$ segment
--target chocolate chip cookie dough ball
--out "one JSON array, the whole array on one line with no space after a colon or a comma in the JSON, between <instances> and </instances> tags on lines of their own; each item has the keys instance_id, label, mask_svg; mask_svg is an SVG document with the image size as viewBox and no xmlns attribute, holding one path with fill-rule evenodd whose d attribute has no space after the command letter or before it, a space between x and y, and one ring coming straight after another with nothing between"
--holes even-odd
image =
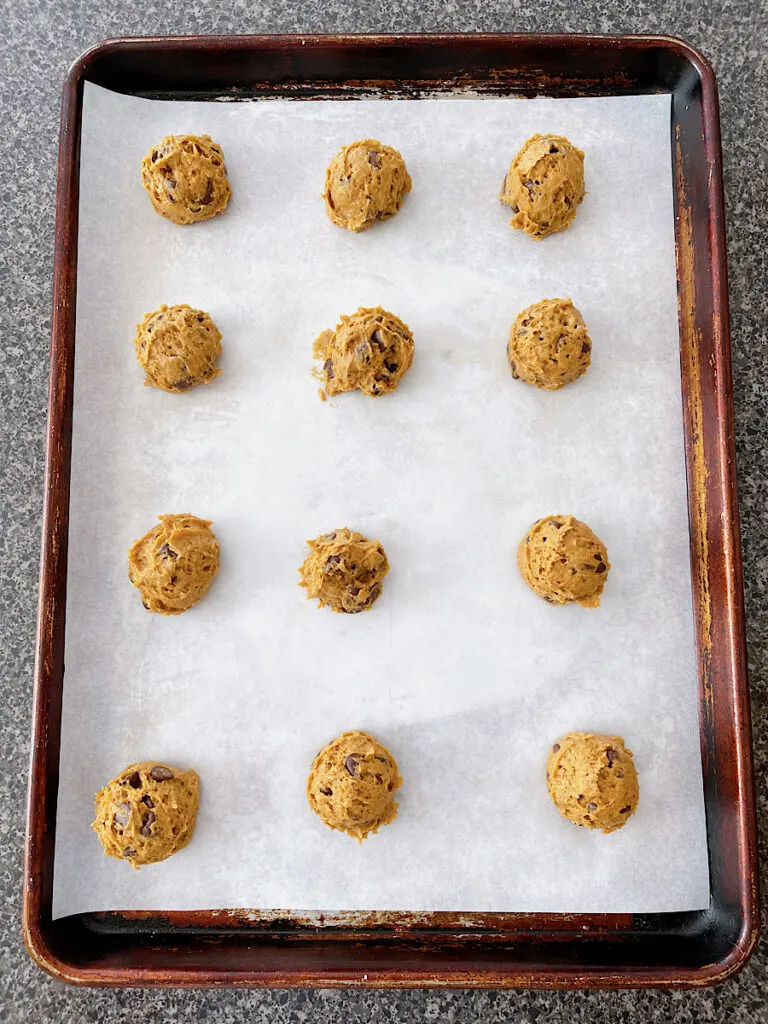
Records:
<instances>
[{"instance_id":1,"label":"chocolate chip cookie dough ball","mask_svg":"<svg viewBox=\"0 0 768 1024\"><path fill-rule=\"evenodd\" d=\"M585 154L562 136L535 134L525 143L513 161L504 181L500 197L501 201L511 208L513 215L510 223L513 228L522 230L532 238L539 239L567 228L575 217L577 208L585 196L583 166Z\"/></svg>"},{"instance_id":2,"label":"chocolate chip cookie dough ball","mask_svg":"<svg viewBox=\"0 0 768 1024\"><path fill-rule=\"evenodd\" d=\"M547 761L547 783L550 795L560 813L574 823L608 833L622 827L637 808L639 799L638 779L631 750L627 749L621 736L575 732L567 735L552 746Z\"/></svg>"},{"instance_id":3,"label":"chocolate chip cookie dough ball","mask_svg":"<svg viewBox=\"0 0 768 1024\"><path fill-rule=\"evenodd\" d=\"M209 219L224 211L231 196L222 149L207 136L173 135L164 138L148 152L142 162L141 171L143 185L148 192L153 206L160 215L179 225L191 224Z\"/></svg>"},{"instance_id":4,"label":"chocolate chip cookie dough ball","mask_svg":"<svg viewBox=\"0 0 768 1024\"><path fill-rule=\"evenodd\" d=\"M129 578L140 591L143 605L148 611L168 615L181 614L199 602L208 590L219 568L219 543L210 528L211 522L186 513L159 515L160 523L134 544L129 552Z\"/></svg>"},{"instance_id":5,"label":"chocolate chip cookie dough ball","mask_svg":"<svg viewBox=\"0 0 768 1024\"><path fill-rule=\"evenodd\" d=\"M307 795L310 806L330 828L341 831L362 841L382 825L393 821L396 816L398 805L394 800L394 792L403 784L395 760L387 749L366 732L351 731L342 734L322 749L313 762L307 785Z\"/></svg>"},{"instance_id":6,"label":"chocolate chip cookie dough ball","mask_svg":"<svg viewBox=\"0 0 768 1024\"><path fill-rule=\"evenodd\" d=\"M107 855L129 861L134 868L164 860L188 844L194 832L199 802L199 778L193 769L184 771L159 762L147 761L131 765L105 786L95 797L95 818L92 825Z\"/></svg>"},{"instance_id":7,"label":"chocolate chip cookie dough ball","mask_svg":"<svg viewBox=\"0 0 768 1024\"><path fill-rule=\"evenodd\" d=\"M561 605L575 601L586 607L597 607L610 569L606 547L587 525L571 516L554 515L538 520L530 529L519 545L517 555L518 566L523 578L534 591L547 602Z\"/></svg>"},{"instance_id":8,"label":"chocolate chip cookie dough ball","mask_svg":"<svg viewBox=\"0 0 768 1024\"><path fill-rule=\"evenodd\" d=\"M357 389L371 397L393 392L412 363L414 352L414 338L407 325L394 315L377 306L372 308L360 308L350 316L342 315L335 331L325 330L313 343L313 356L322 362L322 368L314 373L323 383L322 398Z\"/></svg>"},{"instance_id":9,"label":"chocolate chip cookie dough ball","mask_svg":"<svg viewBox=\"0 0 768 1024\"><path fill-rule=\"evenodd\" d=\"M377 221L391 218L399 211L405 195L410 191L412 183L402 156L398 151L375 140L365 139L344 147L331 162L326 172L324 197L328 216L337 226L356 232L366 229Z\"/></svg>"},{"instance_id":10,"label":"chocolate chip cookie dough ball","mask_svg":"<svg viewBox=\"0 0 768 1024\"><path fill-rule=\"evenodd\" d=\"M138 360L146 375L145 384L172 393L184 392L200 384L208 384L221 372L215 365L221 350L221 334L208 313L183 304L171 306L163 305L157 310L147 314L137 326L135 345Z\"/></svg>"},{"instance_id":11,"label":"chocolate chip cookie dough ball","mask_svg":"<svg viewBox=\"0 0 768 1024\"><path fill-rule=\"evenodd\" d=\"M382 545L377 540L369 540L359 533L345 528L327 533L307 542L310 551L300 569L301 581L299 585L307 588L307 599L318 599L320 609L328 604L334 612L357 613L369 609L381 594L383 581L389 570L389 564Z\"/></svg>"},{"instance_id":12,"label":"chocolate chip cookie dough ball","mask_svg":"<svg viewBox=\"0 0 768 1024\"><path fill-rule=\"evenodd\" d=\"M526 308L517 317L512 328L507 347L507 355L512 377L545 390L557 390L585 373L590 364L592 345L582 316L569 299L545 299Z\"/></svg>"}]
</instances>

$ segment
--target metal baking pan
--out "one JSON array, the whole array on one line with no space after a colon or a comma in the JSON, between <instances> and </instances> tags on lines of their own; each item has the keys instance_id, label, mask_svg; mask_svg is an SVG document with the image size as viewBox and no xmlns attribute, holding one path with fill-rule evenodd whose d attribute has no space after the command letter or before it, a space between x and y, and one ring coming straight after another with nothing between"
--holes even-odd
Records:
<instances>
[{"instance_id":1,"label":"metal baking pan","mask_svg":"<svg viewBox=\"0 0 768 1024\"><path fill-rule=\"evenodd\" d=\"M172 985L176 986L576 988L707 985L725 979L744 965L756 943L759 929L755 821L734 447L723 198L718 106L714 73L704 58L679 40L655 37L592 37L573 35L416 35L412 36L257 36L126 39L101 43L77 60L65 81L59 159L48 437L23 919L25 940L36 963L59 979L81 985ZM711 889L707 910L653 914L553 914L353 913L315 916L239 911L88 913L51 921L63 673L77 266L80 132L84 81L127 94L164 99L224 98L245 101L267 95L352 98L365 94L412 96L465 90L496 95L592 96L668 92L673 96L671 121L682 380L695 627L699 670L700 723Z\"/></svg>"}]
</instances>

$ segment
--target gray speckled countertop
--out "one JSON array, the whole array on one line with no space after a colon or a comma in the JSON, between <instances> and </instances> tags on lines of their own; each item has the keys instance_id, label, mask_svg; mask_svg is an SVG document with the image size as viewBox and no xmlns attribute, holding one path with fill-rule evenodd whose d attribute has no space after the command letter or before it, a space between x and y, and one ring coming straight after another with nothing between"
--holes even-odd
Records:
<instances>
[{"instance_id":1,"label":"gray speckled countertop","mask_svg":"<svg viewBox=\"0 0 768 1024\"><path fill-rule=\"evenodd\" d=\"M3 179L0 191L0 314L3 340L0 349L0 739L4 767L0 775L0 1022L86 1022L215 1021L326 1022L422 1020L504 1022L727 1021L768 1022L768 953L765 939L743 974L721 987L698 992L646 993L274 992L240 991L74 990L49 979L29 960L20 936L21 880L40 529L48 365L56 155L61 79L79 52L102 38L132 35L322 31L562 31L677 34L699 48L712 60L720 85L727 211L737 440L762 867L767 874L768 810L765 782L768 766L768 541L766 426L768 419L768 345L763 308L767 267L768 207L765 200L768 100L768 0L555 0L535 6L516 0L423 0L413 5L401 1L330 0L324 5L301 0L188 0L0 0Z\"/></svg>"}]
</instances>

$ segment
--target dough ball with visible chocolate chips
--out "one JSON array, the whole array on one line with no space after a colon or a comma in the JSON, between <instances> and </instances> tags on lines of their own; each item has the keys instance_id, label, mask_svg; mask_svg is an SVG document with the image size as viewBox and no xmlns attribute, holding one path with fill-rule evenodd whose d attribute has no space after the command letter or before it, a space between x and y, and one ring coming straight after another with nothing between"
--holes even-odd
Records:
<instances>
[{"instance_id":1,"label":"dough ball with visible chocolate chips","mask_svg":"<svg viewBox=\"0 0 768 1024\"><path fill-rule=\"evenodd\" d=\"M138 360L145 373L145 384L172 393L184 392L200 384L209 384L220 372L215 363L221 351L221 334L208 313L183 304L171 306L163 305L157 310L147 314L137 326L135 345Z\"/></svg>"},{"instance_id":2,"label":"dough ball with visible chocolate chips","mask_svg":"<svg viewBox=\"0 0 768 1024\"><path fill-rule=\"evenodd\" d=\"M389 219L399 211L404 197L411 189L411 180L402 157L398 151L375 140L365 139L344 147L333 159L327 169L324 194L327 214L333 223L340 227L356 232L366 229L377 221Z\"/></svg>"},{"instance_id":3,"label":"dough ball with visible chocolate chips","mask_svg":"<svg viewBox=\"0 0 768 1024\"><path fill-rule=\"evenodd\" d=\"M621 828L637 808L639 800L638 779L631 750L627 749L621 737L601 734L574 732L568 734L552 746L547 759L547 785L553 801L562 815L576 824L608 833Z\"/></svg>"},{"instance_id":4,"label":"dough ball with visible chocolate chips","mask_svg":"<svg viewBox=\"0 0 768 1024\"><path fill-rule=\"evenodd\" d=\"M357 613L369 609L381 594L383 581L389 570L389 562L380 541L369 540L359 533L343 528L320 536L307 542L310 551L300 569L301 580L299 585L307 588L307 599L318 599L320 609L328 604L334 612Z\"/></svg>"},{"instance_id":5,"label":"dough ball with visible chocolate chips","mask_svg":"<svg viewBox=\"0 0 768 1024\"><path fill-rule=\"evenodd\" d=\"M129 578L140 591L143 605L148 611L168 615L181 614L199 602L208 590L219 568L219 544L210 527L212 522L186 513L159 515L160 525L156 526L134 544L129 552Z\"/></svg>"},{"instance_id":6,"label":"dough ball with visible chocolate chips","mask_svg":"<svg viewBox=\"0 0 768 1024\"><path fill-rule=\"evenodd\" d=\"M330 828L343 832L361 841L381 826L395 820L398 806L394 799L394 793L402 784L397 765L389 751L370 735L361 731L350 731L342 734L322 749L313 762L307 785L307 795L310 806Z\"/></svg>"},{"instance_id":7,"label":"dough ball with visible chocolate chips","mask_svg":"<svg viewBox=\"0 0 768 1024\"><path fill-rule=\"evenodd\" d=\"M512 376L544 390L557 390L585 373L590 364L592 345L582 316L569 299L545 299L526 308L517 317L512 328L507 347L507 356Z\"/></svg>"},{"instance_id":8,"label":"dough ball with visible chocolate chips","mask_svg":"<svg viewBox=\"0 0 768 1024\"><path fill-rule=\"evenodd\" d=\"M164 860L188 844L194 832L199 802L199 779L194 769L183 770L158 762L146 761L129 766L95 795L95 818L92 825L107 855L129 861L134 868Z\"/></svg>"},{"instance_id":9,"label":"dough ball with visible chocolate chips","mask_svg":"<svg viewBox=\"0 0 768 1024\"><path fill-rule=\"evenodd\" d=\"M562 136L536 134L527 140L514 159L503 183L500 200L511 208L513 215L510 223L513 228L522 230L531 237L538 240L569 227L585 194L584 181L584 153Z\"/></svg>"},{"instance_id":10,"label":"dough ball with visible chocolate chips","mask_svg":"<svg viewBox=\"0 0 768 1024\"><path fill-rule=\"evenodd\" d=\"M177 225L184 225L206 220L224 211L231 196L222 149L207 136L171 135L164 138L147 153L141 164L142 182L150 197L154 210Z\"/></svg>"},{"instance_id":11,"label":"dough ball with visible chocolate chips","mask_svg":"<svg viewBox=\"0 0 768 1024\"><path fill-rule=\"evenodd\" d=\"M606 547L587 525L571 516L553 515L541 519L532 526L518 547L517 560L522 577L535 592L547 602L560 605L576 601L586 607L597 607L610 567Z\"/></svg>"},{"instance_id":12,"label":"dough ball with visible chocolate chips","mask_svg":"<svg viewBox=\"0 0 768 1024\"><path fill-rule=\"evenodd\" d=\"M342 315L335 331L325 330L313 343L313 356L322 362L322 367L314 373L323 383L322 397L358 389L371 398L393 392L412 363L414 352L414 338L408 326L396 316L378 306L371 308L360 308L350 316Z\"/></svg>"}]
</instances>

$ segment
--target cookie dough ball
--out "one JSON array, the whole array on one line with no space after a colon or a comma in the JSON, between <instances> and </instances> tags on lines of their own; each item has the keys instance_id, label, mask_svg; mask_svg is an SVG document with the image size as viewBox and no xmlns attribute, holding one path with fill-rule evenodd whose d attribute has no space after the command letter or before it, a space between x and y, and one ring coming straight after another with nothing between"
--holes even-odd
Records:
<instances>
[{"instance_id":1,"label":"cookie dough ball","mask_svg":"<svg viewBox=\"0 0 768 1024\"><path fill-rule=\"evenodd\" d=\"M567 735L552 746L547 761L547 783L550 795L561 814L576 824L608 833L622 827L637 808L639 797L638 779L631 751L625 747L622 737L608 735L574 732Z\"/></svg>"},{"instance_id":2,"label":"cookie dough ball","mask_svg":"<svg viewBox=\"0 0 768 1024\"><path fill-rule=\"evenodd\" d=\"M534 591L547 602L561 605L575 601L586 607L597 607L610 567L606 547L587 525L571 516L554 515L538 520L530 529L519 545L517 555L519 569L523 578Z\"/></svg>"},{"instance_id":3,"label":"cookie dough ball","mask_svg":"<svg viewBox=\"0 0 768 1024\"><path fill-rule=\"evenodd\" d=\"M216 366L216 360L221 351L221 334L208 313L183 304L171 306L163 305L157 310L147 314L137 326L135 345L138 361L146 373L145 384L172 393L184 392L200 384L210 383L221 372Z\"/></svg>"},{"instance_id":4,"label":"cookie dough ball","mask_svg":"<svg viewBox=\"0 0 768 1024\"><path fill-rule=\"evenodd\" d=\"M313 356L322 362L322 369L315 374L323 383L323 396L333 396L342 392L358 389L367 395L373 397L392 392L411 365L414 353L414 338L407 325L398 318L380 307L361 308L350 316L342 315L335 331L325 330L313 343Z\"/></svg>"},{"instance_id":5,"label":"cookie dough ball","mask_svg":"<svg viewBox=\"0 0 768 1024\"><path fill-rule=\"evenodd\" d=\"M327 533L307 542L310 551L300 569L301 581L299 585L306 588L308 599L318 599L320 609L328 604L334 612L357 613L369 609L382 592L382 582L389 570L388 560L380 542L369 540L357 532L345 528Z\"/></svg>"},{"instance_id":6,"label":"cookie dough ball","mask_svg":"<svg viewBox=\"0 0 768 1024\"><path fill-rule=\"evenodd\" d=\"M513 216L510 223L513 228L522 230L532 238L539 239L567 228L575 217L577 207L585 196L583 167L584 153L562 136L536 134L527 141L514 159L503 183L500 200L512 209Z\"/></svg>"},{"instance_id":7,"label":"cookie dough ball","mask_svg":"<svg viewBox=\"0 0 768 1024\"><path fill-rule=\"evenodd\" d=\"M158 213L176 224L183 225L207 220L224 211L231 196L222 149L207 136L173 135L164 138L147 153L141 165L142 182L150 197L153 206Z\"/></svg>"},{"instance_id":8,"label":"cookie dough ball","mask_svg":"<svg viewBox=\"0 0 768 1024\"><path fill-rule=\"evenodd\" d=\"M394 792L403 784L395 760L388 750L367 733L360 731L351 731L342 734L322 749L313 762L307 785L307 795L310 806L330 828L343 832L361 841L395 818L398 806L394 799Z\"/></svg>"},{"instance_id":9,"label":"cookie dough ball","mask_svg":"<svg viewBox=\"0 0 768 1024\"><path fill-rule=\"evenodd\" d=\"M526 308L516 317L507 346L507 355L512 376L544 390L557 390L585 373L590 364L592 345L582 316L569 299L545 299Z\"/></svg>"},{"instance_id":10,"label":"cookie dough ball","mask_svg":"<svg viewBox=\"0 0 768 1024\"><path fill-rule=\"evenodd\" d=\"M377 221L391 218L399 211L406 193L410 191L412 183L402 156L398 151L375 140L365 139L344 147L331 162L326 172L324 197L328 216L337 226L356 232L366 229Z\"/></svg>"},{"instance_id":11,"label":"cookie dough ball","mask_svg":"<svg viewBox=\"0 0 768 1024\"><path fill-rule=\"evenodd\" d=\"M186 513L159 515L160 523L134 544L129 552L129 578L140 591L144 607L149 611L167 615L181 614L199 602L208 590L219 568L219 543L210 528L211 522Z\"/></svg>"},{"instance_id":12,"label":"cookie dough ball","mask_svg":"<svg viewBox=\"0 0 768 1024\"><path fill-rule=\"evenodd\" d=\"M146 761L129 766L95 795L95 818L92 825L107 855L129 861L134 868L164 860L188 844L194 831L199 802L199 778L192 768L186 771L158 762Z\"/></svg>"}]
</instances>

